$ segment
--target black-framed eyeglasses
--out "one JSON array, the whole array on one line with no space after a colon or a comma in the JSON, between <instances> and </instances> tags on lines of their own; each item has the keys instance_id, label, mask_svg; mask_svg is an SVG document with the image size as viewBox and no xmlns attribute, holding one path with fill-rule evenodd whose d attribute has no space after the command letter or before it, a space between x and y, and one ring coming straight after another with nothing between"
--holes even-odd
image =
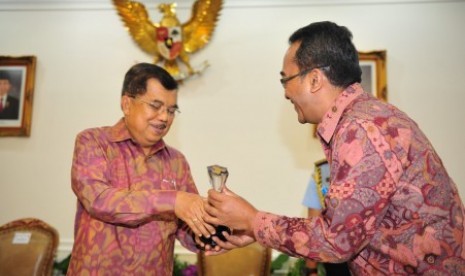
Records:
<instances>
[{"instance_id":1,"label":"black-framed eyeglasses","mask_svg":"<svg viewBox=\"0 0 465 276\"><path fill-rule=\"evenodd\" d=\"M177 114L181 113L181 112L177 106L167 107L166 107L164 103L160 101L147 101L139 97L134 97L136 96L129 95L129 97L133 98L133 99L141 102L146 104L150 107L153 112L158 114L164 110L166 110L167 114L171 117L173 117Z\"/></svg>"},{"instance_id":2,"label":"black-framed eyeglasses","mask_svg":"<svg viewBox=\"0 0 465 276\"><path fill-rule=\"evenodd\" d=\"M303 76L307 74L313 70L314 69L319 68L323 68L328 66L315 66L313 67L312 67L305 69L301 71L296 74L290 76L284 77L280 79L280 82L285 89L285 87L286 83L299 76Z\"/></svg>"}]
</instances>

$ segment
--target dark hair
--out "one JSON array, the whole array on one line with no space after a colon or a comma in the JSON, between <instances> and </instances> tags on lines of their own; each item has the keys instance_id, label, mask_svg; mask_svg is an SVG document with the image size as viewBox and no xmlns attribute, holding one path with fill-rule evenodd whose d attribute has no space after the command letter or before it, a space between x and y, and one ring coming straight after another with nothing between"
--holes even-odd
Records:
<instances>
[{"instance_id":1,"label":"dark hair","mask_svg":"<svg viewBox=\"0 0 465 276\"><path fill-rule=\"evenodd\" d=\"M344 88L356 82L361 82L361 69L359 64L358 53L352 42L352 34L347 28L328 21L312 23L299 29L292 34L289 39L289 43L302 42L296 52L295 60L300 70L304 70L313 67L320 67L327 77L332 85Z\"/></svg>"},{"instance_id":2,"label":"dark hair","mask_svg":"<svg viewBox=\"0 0 465 276\"><path fill-rule=\"evenodd\" d=\"M9 80L7 81L11 82L11 78L7 71L0 70L0 79L5 80Z\"/></svg>"},{"instance_id":3,"label":"dark hair","mask_svg":"<svg viewBox=\"0 0 465 276\"><path fill-rule=\"evenodd\" d=\"M133 97L137 95L141 95L146 93L147 81L152 78L158 80L163 87L168 90L178 90L178 84L174 78L164 69L154 64L146 63L138 63L130 68L126 74L123 85L122 95L128 95Z\"/></svg>"}]
</instances>

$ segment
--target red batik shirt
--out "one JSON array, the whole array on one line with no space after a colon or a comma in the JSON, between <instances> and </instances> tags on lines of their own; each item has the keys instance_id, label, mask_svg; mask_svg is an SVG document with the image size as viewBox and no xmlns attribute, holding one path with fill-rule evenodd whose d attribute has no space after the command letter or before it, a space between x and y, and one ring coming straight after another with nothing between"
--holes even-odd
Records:
<instances>
[{"instance_id":1,"label":"red batik shirt","mask_svg":"<svg viewBox=\"0 0 465 276\"><path fill-rule=\"evenodd\" d=\"M197 251L186 224L179 220L174 213L176 190L197 193L186 159L180 152L168 146L161 139L151 150L151 154L146 156L139 145L133 142L122 118L115 126L89 129L82 132L77 136L72 169L72 188L78 199L75 227L75 238L68 275L149 275L172 276L175 237L191 251Z\"/></svg>"},{"instance_id":2,"label":"red batik shirt","mask_svg":"<svg viewBox=\"0 0 465 276\"><path fill-rule=\"evenodd\" d=\"M393 106L383 102L364 92L359 84L354 84L340 94L317 129L330 166L330 189L325 199L326 208L321 216L309 219L284 217L262 212L256 216L254 228L255 236L260 243L294 256L308 258L323 262L349 262L353 275L465 275L464 228L464 208L453 180L449 177L439 157L428 140L413 120Z\"/></svg>"}]
</instances>

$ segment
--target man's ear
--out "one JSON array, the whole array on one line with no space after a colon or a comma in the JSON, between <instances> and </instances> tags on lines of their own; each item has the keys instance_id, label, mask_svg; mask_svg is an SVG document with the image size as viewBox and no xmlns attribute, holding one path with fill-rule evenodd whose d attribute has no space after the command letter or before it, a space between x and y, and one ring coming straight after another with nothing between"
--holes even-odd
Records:
<instances>
[{"instance_id":1,"label":"man's ear","mask_svg":"<svg viewBox=\"0 0 465 276\"><path fill-rule=\"evenodd\" d=\"M121 98L121 108L125 116L126 115L129 113L129 112L131 104L131 98L129 96L125 95L124 94Z\"/></svg>"},{"instance_id":2,"label":"man's ear","mask_svg":"<svg viewBox=\"0 0 465 276\"><path fill-rule=\"evenodd\" d=\"M309 74L311 87L311 92L314 93L318 91L322 88L325 78L326 80L324 73L318 68L314 70Z\"/></svg>"}]
</instances>

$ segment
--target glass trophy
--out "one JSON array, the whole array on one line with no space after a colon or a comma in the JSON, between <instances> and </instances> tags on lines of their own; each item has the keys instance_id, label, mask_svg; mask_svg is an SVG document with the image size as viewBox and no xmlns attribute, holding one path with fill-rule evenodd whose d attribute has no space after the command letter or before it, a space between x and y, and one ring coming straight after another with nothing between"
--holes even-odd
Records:
<instances>
[{"instance_id":1,"label":"glass trophy","mask_svg":"<svg viewBox=\"0 0 465 276\"><path fill-rule=\"evenodd\" d=\"M222 192L229 174L227 168L217 165L207 166L209 178L213 189L219 192ZM219 226L215 226L216 231L214 236L213 234L210 238L200 237L201 241L214 247L216 246L216 242L211 237L216 236L223 241L227 241L225 237L223 236L222 232L225 231L229 234L233 233L227 226L221 225L217 225Z\"/></svg>"},{"instance_id":2,"label":"glass trophy","mask_svg":"<svg viewBox=\"0 0 465 276\"><path fill-rule=\"evenodd\" d=\"M210 185L211 183L213 189L214 189L218 192L222 192L229 174L227 168L217 165L207 166L210 181Z\"/></svg>"}]
</instances>

